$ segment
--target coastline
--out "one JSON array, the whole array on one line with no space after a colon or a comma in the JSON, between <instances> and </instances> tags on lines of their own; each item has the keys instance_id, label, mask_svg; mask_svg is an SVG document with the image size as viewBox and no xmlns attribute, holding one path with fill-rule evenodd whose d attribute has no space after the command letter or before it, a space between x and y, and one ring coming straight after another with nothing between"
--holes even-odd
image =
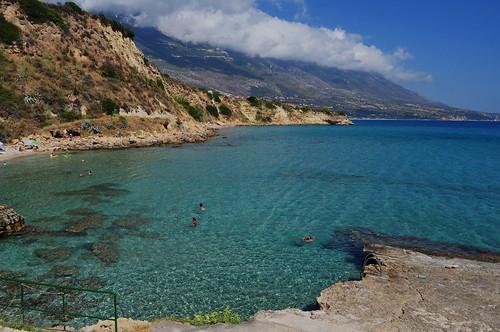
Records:
<instances>
[{"instance_id":1,"label":"coastline","mask_svg":"<svg viewBox=\"0 0 500 332\"><path fill-rule=\"evenodd\" d=\"M73 137L54 138L46 132L29 136L25 138L15 140L13 144L5 144L6 152L0 153L0 162L4 162L22 157L36 155L40 154L73 152L95 150L113 150L171 145L190 143L200 143L217 136L220 129L238 127L263 126L308 126L318 125L329 126L333 125L340 126L345 126L352 125L352 122L348 120L343 120L336 123L330 123L326 122L322 119L312 119L316 121L308 122L278 122L267 124L261 124L237 122L231 123L219 123L215 125L188 125L184 128L171 129L161 132L154 130L129 133L122 135L107 136L102 134ZM39 142L38 149L34 150L27 150L19 151L18 149L24 139L34 139Z\"/></svg>"},{"instance_id":2,"label":"coastline","mask_svg":"<svg viewBox=\"0 0 500 332\"><path fill-rule=\"evenodd\" d=\"M137 135L130 135L118 137L98 135L94 136L67 138L51 138L42 135L34 136L40 143L38 150L28 150L18 151L15 144L6 145L6 152L0 154L0 162L5 162L9 160L36 155L48 154L52 152L59 153L98 150L113 150L171 145L190 143L197 143L204 142L213 137L217 136L219 127L207 127L202 130L198 130L193 132L177 131L165 134L145 133Z\"/></svg>"}]
</instances>

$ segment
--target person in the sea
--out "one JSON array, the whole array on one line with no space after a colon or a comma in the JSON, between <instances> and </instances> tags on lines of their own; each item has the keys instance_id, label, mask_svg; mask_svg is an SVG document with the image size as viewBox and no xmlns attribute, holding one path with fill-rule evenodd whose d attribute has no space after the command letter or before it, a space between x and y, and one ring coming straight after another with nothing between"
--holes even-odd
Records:
<instances>
[{"instance_id":1,"label":"person in the sea","mask_svg":"<svg viewBox=\"0 0 500 332\"><path fill-rule=\"evenodd\" d=\"M196 218L194 216L192 219L192 226L195 227L196 227L198 223Z\"/></svg>"},{"instance_id":2,"label":"person in the sea","mask_svg":"<svg viewBox=\"0 0 500 332\"><path fill-rule=\"evenodd\" d=\"M202 203L200 203L199 206L200 211L205 211L205 205Z\"/></svg>"},{"instance_id":3,"label":"person in the sea","mask_svg":"<svg viewBox=\"0 0 500 332\"><path fill-rule=\"evenodd\" d=\"M92 174L92 170L89 170L88 173L89 176L93 175Z\"/></svg>"},{"instance_id":4,"label":"person in the sea","mask_svg":"<svg viewBox=\"0 0 500 332\"><path fill-rule=\"evenodd\" d=\"M308 243L312 243L314 241L314 237L310 235L308 235L304 237L303 240L304 242Z\"/></svg>"}]
</instances>

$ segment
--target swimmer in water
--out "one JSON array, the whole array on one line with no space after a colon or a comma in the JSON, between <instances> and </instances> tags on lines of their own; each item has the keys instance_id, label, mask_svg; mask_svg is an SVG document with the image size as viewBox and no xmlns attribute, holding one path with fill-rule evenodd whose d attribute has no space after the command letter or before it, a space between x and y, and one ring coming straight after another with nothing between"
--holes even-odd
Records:
<instances>
[{"instance_id":1,"label":"swimmer in water","mask_svg":"<svg viewBox=\"0 0 500 332\"><path fill-rule=\"evenodd\" d=\"M200 211L205 211L205 207L203 203L200 203L199 206Z\"/></svg>"},{"instance_id":2,"label":"swimmer in water","mask_svg":"<svg viewBox=\"0 0 500 332\"><path fill-rule=\"evenodd\" d=\"M195 227L196 227L198 223L196 218L194 216L192 219L192 226Z\"/></svg>"},{"instance_id":3,"label":"swimmer in water","mask_svg":"<svg viewBox=\"0 0 500 332\"><path fill-rule=\"evenodd\" d=\"M303 241L307 243L311 243L313 242L315 238L313 237L314 236L308 235L304 237L303 240Z\"/></svg>"}]
</instances>

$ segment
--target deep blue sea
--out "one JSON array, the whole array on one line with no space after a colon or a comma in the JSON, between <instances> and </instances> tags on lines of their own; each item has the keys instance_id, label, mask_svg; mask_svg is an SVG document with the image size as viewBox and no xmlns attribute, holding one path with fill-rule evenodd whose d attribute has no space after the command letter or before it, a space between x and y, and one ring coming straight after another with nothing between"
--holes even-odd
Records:
<instances>
[{"instance_id":1,"label":"deep blue sea","mask_svg":"<svg viewBox=\"0 0 500 332\"><path fill-rule=\"evenodd\" d=\"M500 122L358 121L353 127L318 126L250 127L221 130L219 137L202 144L113 151L82 152L51 159L45 155L12 160L0 168L0 202L11 206L26 217L28 223L39 228L40 233L0 239L0 270L23 272L23 278L105 288L119 293L120 315L144 319L185 315L229 308L247 317L261 309L304 308L314 303L321 290L338 281L359 277L360 262L344 239L353 229L390 237L411 237L424 243L428 241L500 251ZM55 266L77 266L72 276L55 276L50 270ZM315 236L316 242L305 246L300 239L307 234ZM78 234L63 232L73 227L80 228ZM191 227L192 216L200 221L196 228ZM207 206L203 213L197 208L200 201ZM44 252L65 254L46 258ZM93 175L79 177L90 169Z\"/></svg>"}]
</instances>

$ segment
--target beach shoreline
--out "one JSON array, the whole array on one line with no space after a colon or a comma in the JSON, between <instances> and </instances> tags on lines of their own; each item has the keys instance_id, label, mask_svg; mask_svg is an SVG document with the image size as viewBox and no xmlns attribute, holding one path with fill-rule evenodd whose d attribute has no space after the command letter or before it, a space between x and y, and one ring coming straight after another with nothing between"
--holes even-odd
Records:
<instances>
[{"instance_id":1,"label":"beach shoreline","mask_svg":"<svg viewBox=\"0 0 500 332\"><path fill-rule=\"evenodd\" d=\"M0 154L0 162L3 162L24 157L54 153L55 154L70 152L75 152L105 150L114 150L138 148L173 145L191 143L201 143L218 135L219 128L209 127L202 130L191 132L186 132L178 131L165 134L151 134L147 133L139 135L130 135L118 137L100 135L96 136L66 138L50 138L47 136L38 135L30 137L40 142L37 149L25 149L19 152L18 148L21 143L6 145L6 151Z\"/></svg>"}]
</instances>

